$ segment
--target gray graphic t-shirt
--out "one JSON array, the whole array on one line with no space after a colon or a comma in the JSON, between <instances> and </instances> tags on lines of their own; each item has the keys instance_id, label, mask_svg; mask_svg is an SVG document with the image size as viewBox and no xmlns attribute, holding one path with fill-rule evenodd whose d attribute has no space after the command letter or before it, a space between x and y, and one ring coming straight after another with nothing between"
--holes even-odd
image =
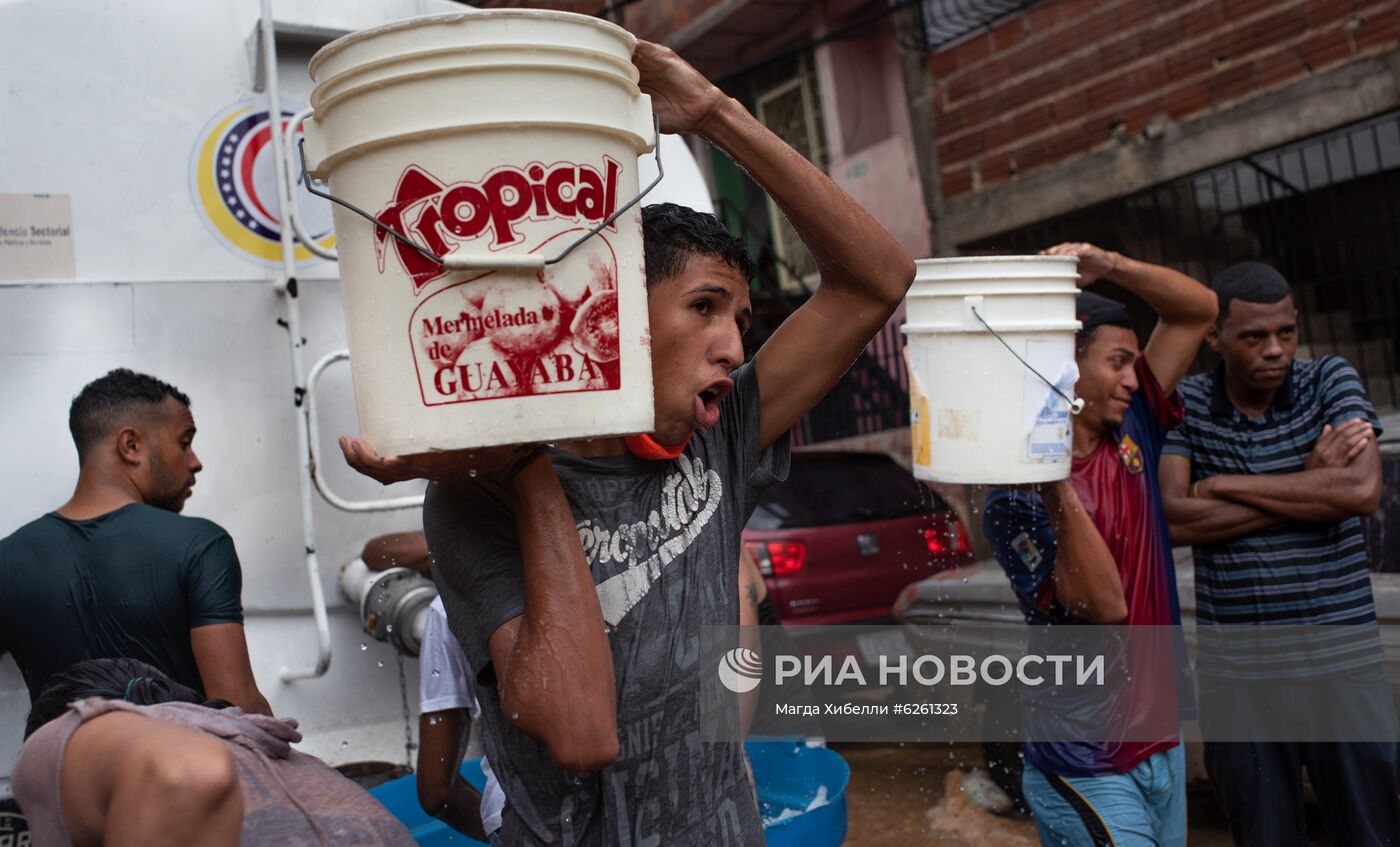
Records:
<instances>
[{"instance_id":1,"label":"gray graphic t-shirt","mask_svg":"<svg viewBox=\"0 0 1400 847\"><path fill-rule=\"evenodd\" d=\"M734 372L735 390L721 402L721 418L713 429L697 431L682 455L671 461L646 461L630 456L583 458L556 449L549 454L570 502L607 624L616 678L620 756L601 772L574 777L553 764L544 745L516 730L503 716L487 646L491 632L524 610L524 588L512 493L492 483L430 486L424 508L425 529L433 557L433 569L453 630L478 678L486 751L508 797L501 833L505 845L620 845L626 847L763 844L761 820L738 744L707 741L700 725L717 711L735 709L734 701L709 702L716 667L701 659L704 628L738 624L738 557L741 532L762 487L786 477L789 459L787 437L759 454L759 388L751 364Z\"/></svg>"}]
</instances>

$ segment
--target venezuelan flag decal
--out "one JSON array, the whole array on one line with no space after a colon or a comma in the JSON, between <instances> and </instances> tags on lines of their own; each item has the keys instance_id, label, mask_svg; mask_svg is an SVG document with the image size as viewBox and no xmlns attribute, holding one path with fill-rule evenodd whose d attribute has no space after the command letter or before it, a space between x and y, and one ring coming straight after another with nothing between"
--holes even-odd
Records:
<instances>
[{"instance_id":1,"label":"venezuelan flag decal","mask_svg":"<svg viewBox=\"0 0 1400 847\"><path fill-rule=\"evenodd\" d=\"M201 218L218 241L239 256L267 266L281 263L280 224L271 140L272 125L263 99L250 97L222 110L204 126L192 150L189 175L192 198ZM298 204L304 229L325 249L335 246L329 204L298 187ZM317 257L299 243L294 250L298 264L314 261ZM294 174L301 174L294 148L288 150ZM277 130L282 131L294 113L285 109Z\"/></svg>"}]
</instances>

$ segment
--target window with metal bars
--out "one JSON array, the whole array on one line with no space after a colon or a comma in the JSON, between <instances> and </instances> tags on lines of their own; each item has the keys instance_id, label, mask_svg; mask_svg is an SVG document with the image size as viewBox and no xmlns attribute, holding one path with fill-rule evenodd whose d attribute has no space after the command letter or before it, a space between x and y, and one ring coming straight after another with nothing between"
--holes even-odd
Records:
<instances>
[{"instance_id":1,"label":"window with metal bars","mask_svg":"<svg viewBox=\"0 0 1400 847\"><path fill-rule=\"evenodd\" d=\"M826 167L826 147L821 125L821 113L816 81L808 56L804 54L794 63L793 75L756 96L756 117L786 143L822 170ZM777 204L769 197L766 202L775 253L778 259L779 282L786 293L808 292L817 282L818 273L815 261Z\"/></svg>"},{"instance_id":2,"label":"window with metal bars","mask_svg":"<svg viewBox=\"0 0 1400 847\"><path fill-rule=\"evenodd\" d=\"M1378 410L1400 407L1400 233L1400 112L1392 112L1291 144L1264 151L1122 197L960 246L961 253L1030 253L1060 241L1089 241L1142 259L1175 267L1205 282L1229 264L1245 260L1264 261L1279 269L1293 286L1300 315L1300 358L1332 353L1346 357L1359 371ZM1153 319L1142 304L1130 304L1141 329L1150 328Z\"/></svg>"}]
</instances>

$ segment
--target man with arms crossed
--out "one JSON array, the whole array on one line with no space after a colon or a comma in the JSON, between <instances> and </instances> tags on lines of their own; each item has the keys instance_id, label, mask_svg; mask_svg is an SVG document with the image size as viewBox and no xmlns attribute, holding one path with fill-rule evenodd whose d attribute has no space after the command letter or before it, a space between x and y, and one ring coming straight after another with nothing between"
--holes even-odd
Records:
<instances>
[{"instance_id":1,"label":"man with arms crossed","mask_svg":"<svg viewBox=\"0 0 1400 847\"><path fill-rule=\"evenodd\" d=\"M1076 339L1077 393L1087 404L1073 422L1073 465L1070 479L1037 487L1039 491L995 490L987 498L983 527L999 562L1007 572L1029 623L1171 625L1180 623L1171 550L1156 477L1157 456L1169 428L1181 418L1175 391L1216 314L1214 298L1205 286L1169 268L1144 263L1085 244L1063 244L1046 253L1078 256L1081 287L1103 277L1138 295L1159 314L1159 321L1145 349L1140 350L1123 305L1091 293L1080 293L1077 311L1083 325ZM1070 716L1126 741L1027 741L1023 787L1043 844L1059 847L1114 845L1121 847L1181 847L1186 837L1184 758L1180 743L1175 678L1178 661L1171 639L1151 639L1129 651L1138 683L1110 703L1111 713ZM1027 738L1037 736L1028 722Z\"/></svg>"},{"instance_id":2,"label":"man with arms crossed","mask_svg":"<svg viewBox=\"0 0 1400 847\"><path fill-rule=\"evenodd\" d=\"M1307 645L1330 642L1324 658L1290 672L1273 664L1202 653L1200 668L1204 728L1220 710L1245 718L1278 713L1299 698L1326 696L1331 716L1380 735L1395 728L1395 716L1377 642L1372 637L1377 622L1360 519L1377 511L1381 490L1378 419L1355 370L1339 356L1297 361L1297 314L1290 286L1274 268L1250 261L1227 268L1214 280L1220 314L1206 341L1222 360L1214 371L1182 381L1187 418L1168 438L1161 465L1164 501L1174 541L1193 546L1199 624L1204 625L1327 625L1307 632ZM1301 771L1306 766L1334 844L1400 845L1400 792L1394 743L1212 740L1207 734L1206 762L1238 845L1302 845L1306 838ZM1297 685L1303 678L1322 683L1317 690Z\"/></svg>"},{"instance_id":3,"label":"man with arms crossed","mask_svg":"<svg viewBox=\"0 0 1400 847\"><path fill-rule=\"evenodd\" d=\"M71 404L69 425L79 456L79 479L69 502L18 530L0 543L0 654L12 652L34 700L50 676L88 658L126 658L144 661L207 698L225 700L250 712L272 714L252 675L242 622L241 570L231 537L211 521L179 515L203 466L191 447L196 431L187 395L153 377L118 368L86 386Z\"/></svg>"},{"instance_id":4,"label":"man with arms crossed","mask_svg":"<svg viewBox=\"0 0 1400 847\"><path fill-rule=\"evenodd\" d=\"M746 366L741 338L750 320L749 280L754 268L742 244L713 217L666 204L643 210L656 428L649 436L593 440L544 449L488 450L474 458L446 456L379 458L360 440L342 442L350 464L384 482L415 476L437 479L425 505L425 527L449 618L478 677L487 751L508 798L500 837L504 845L751 845L763 842L760 816L738 742L712 743L699 731L702 718L735 704L702 704L698 693L717 677L699 647L704 627L739 624L738 557L742 529L761 484L786 477L788 430L831 388L898 307L914 275L912 259L882 227L829 179L667 48L642 42L633 58L665 132L694 132L726 152L775 198L816 259L823 281Z\"/></svg>"}]
</instances>

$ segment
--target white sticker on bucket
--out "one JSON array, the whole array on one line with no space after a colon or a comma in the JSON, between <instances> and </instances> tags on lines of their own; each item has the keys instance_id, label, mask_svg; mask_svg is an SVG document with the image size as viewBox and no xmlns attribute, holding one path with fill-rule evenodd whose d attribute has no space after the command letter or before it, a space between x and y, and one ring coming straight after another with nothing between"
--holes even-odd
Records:
<instances>
[{"instance_id":1,"label":"white sticker on bucket","mask_svg":"<svg viewBox=\"0 0 1400 847\"><path fill-rule=\"evenodd\" d=\"M1026 360L1037 372L1054 381L1054 390L1028 369L1024 375L1023 433L1026 438L1026 459L1031 462L1054 462L1067 461L1071 458L1072 443L1069 405L1060 395L1072 396L1079 373L1073 356L1073 340L1032 340L1027 342Z\"/></svg>"}]
</instances>

